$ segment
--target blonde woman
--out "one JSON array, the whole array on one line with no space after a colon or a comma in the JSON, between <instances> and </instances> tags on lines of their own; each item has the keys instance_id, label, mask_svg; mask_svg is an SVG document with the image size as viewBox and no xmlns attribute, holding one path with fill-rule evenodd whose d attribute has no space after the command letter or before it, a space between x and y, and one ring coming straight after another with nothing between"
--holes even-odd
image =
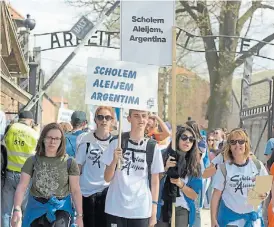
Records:
<instances>
[{"instance_id":1,"label":"blonde woman","mask_svg":"<svg viewBox=\"0 0 274 227\"><path fill-rule=\"evenodd\" d=\"M260 227L263 226L263 220L261 215L260 208L254 210L253 206L247 203L247 199L248 191L254 187L256 176L268 175L267 171L263 164L258 160L250 158L250 140L244 129L235 129L230 134L224 149L225 162L219 166L216 175L214 176L213 185L214 190L211 203L211 227L237 226L241 227L246 226ZM258 197L262 200L266 199L267 194L259 194Z\"/></svg>"}]
</instances>

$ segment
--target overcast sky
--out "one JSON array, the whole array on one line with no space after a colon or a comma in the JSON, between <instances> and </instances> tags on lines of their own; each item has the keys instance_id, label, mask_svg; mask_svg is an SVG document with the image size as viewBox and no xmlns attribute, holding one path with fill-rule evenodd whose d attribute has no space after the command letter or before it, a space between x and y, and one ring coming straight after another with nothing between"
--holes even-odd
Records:
<instances>
[{"instance_id":1,"label":"overcast sky","mask_svg":"<svg viewBox=\"0 0 274 227\"><path fill-rule=\"evenodd\" d=\"M52 32L70 30L84 12L83 9L78 9L65 3L65 0L9 0L12 6L22 15L30 14L36 21L36 26L32 33L33 34L38 34L48 32ZM87 47L82 49L76 57L72 61L68 68L77 71L86 72L87 57L96 57L108 59L119 60L119 50L94 47ZM260 39L274 32L274 27L273 23L274 19L274 11L268 10L263 10L265 11L258 10L253 20L253 26L248 37ZM53 50L42 52L42 66L46 73L47 74L51 74L73 50L73 47ZM255 58L254 62L254 71L260 71L268 69L274 69L274 62L266 59ZM50 41L50 36L40 38L32 39L31 45L41 46L42 47L47 46ZM264 49L261 53L264 55L274 57L274 47L270 47ZM200 75L206 75L208 71L204 70ZM89 19L94 20L91 16L89 16ZM240 73L242 69L241 68L237 71ZM271 4L274 4L272 0ZM202 57L196 57L200 59Z\"/></svg>"}]
</instances>

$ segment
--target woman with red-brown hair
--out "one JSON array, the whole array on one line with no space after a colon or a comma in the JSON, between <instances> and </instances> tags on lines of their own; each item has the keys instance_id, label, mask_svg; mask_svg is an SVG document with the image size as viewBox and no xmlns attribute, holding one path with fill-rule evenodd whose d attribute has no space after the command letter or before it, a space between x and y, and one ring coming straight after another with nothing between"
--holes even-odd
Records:
<instances>
[{"instance_id":1,"label":"woman with red-brown hair","mask_svg":"<svg viewBox=\"0 0 274 227\"><path fill-rule=\"evenodd\" d=\"M107 190L109 184L105 182L104 178L104 174L105 166L101 161L101 156L108 146L109 142L112 137L110 131L114 122L115 117L115 113L113 108L105 106L99 106L96 111L94 120L97 126L96 130L85 134L81 137L81 142L76 153L76 160L78 165L81 172L80 180L80 184L83 200L84 226L88 226L105 227L106 223L106 219L104 211L105 207L105 202Z\"/></svg>"}]
</instances>

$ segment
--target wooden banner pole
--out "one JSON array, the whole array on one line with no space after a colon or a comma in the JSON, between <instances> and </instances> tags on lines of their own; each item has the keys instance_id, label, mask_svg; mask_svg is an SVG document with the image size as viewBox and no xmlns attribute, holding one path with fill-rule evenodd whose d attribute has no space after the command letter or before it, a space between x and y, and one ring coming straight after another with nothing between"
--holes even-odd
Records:
<instances>
[{"instance_id":1,"label":"wooden banner pole","mask_svg":"<svg viewBox=\"0 0 274 227\"><path fill-rule=\"evenodd\" d=\"M171 104L172 108L172 149L175 150L176 150L176 131L177 127L176 122L176 89L176 69L177 65L176 58L176 28L177 27L173 26L172 31L172 90L171 92L172 96L172 100ZM171 227L175 227L175 203L173 203L172 206L172 212Z\"/></svg>"},{"instance_id":2,"label":"wooden banner pole","mask_svg":"<svg viewBox=\"0 0 274 227\"><path fill-rule=\"evenodd\" d=\"M120 108L119 123L118 138L118 148L121 149L122 132L122 128L123 114L123 110L124 109ZM121 168L121 161L120 158L117 164L117 169L120 170Z\"/></svg>"}]
</instances>

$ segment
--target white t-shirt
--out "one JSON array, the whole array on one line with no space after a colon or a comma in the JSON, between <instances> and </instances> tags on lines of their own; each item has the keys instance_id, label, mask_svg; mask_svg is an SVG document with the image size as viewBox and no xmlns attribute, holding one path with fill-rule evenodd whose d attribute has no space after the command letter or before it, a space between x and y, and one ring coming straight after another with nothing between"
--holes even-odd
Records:
<instances>
[{"instance_id":1,"label":"white t-shirt","mask_svg":"<svg viewBox=\"0 0 274 227\"><path fill-rule=\"evenodd\" d=\"M146 153L138 152L132 152L132 149L142 150L146 151L146 146L149 139L144 138L139 144L129 140L128 144L128 148L123 155L123 162L120 170L117 169L108 189L105 207L105 212L114 216L135 219L151 218L152 206L152 196L149 188L147 164L146 157ZM156 174L164 172L164 168L162 154L157 145L156 145L151 166L151 174ZM115 149L117 148L118 140L114 139L110 144L108 148L104 153L101 160L104 163L109 166L113 160L113 154Z\"/></svg>"},{"instance_id":2,"label":"white t-shirt","mask_svg":"<svg viewBox=\"0 0 274 227\"><path fill-rule=\"evenodd\" d=\"M188 210L189 212L189 207L185 199L184 194L181 189L180 192L180 197L178 197L176 198L176 202L175 206L178 207L182 207ZM186 185L188 182L188 178L187 176L183 179L182 177L181 179Z\"/></svg>"},{"instance_id":3,"label":"white t-shirt","mask_svg":"<svg viewBox=\"0 0 274 227\"><path fill-rule=\"evenodd\" d=\"M111 136L105 140L101 140L95 136L94 132L90 132L85 134L82 138L82 142L79 146L76 154L76 158L77 164L82 165L82 173L80 176L80 186L82 194L85 198L98 192L102 192L109 184L105 182L104 177L105 165L101 161L101 157L103 153L108 147ZM90 144L87 155L86 153L87 143L88 141Z\"/></svg>"},{"instance_id":4,"label":"white t-shirt","mask_svg":"<svg viewBox=\"0 0 274 227\"><path fill-rule=\"evenodd\" d=\"M252 159L248 159L250 160L243 166L238 166L234 164L229 164L229 162L225 162L227 172L226 181L226 185L224 188L224 182L225 180L220 168L218 168L213 181L213 188L223 191L222 198L226 206L230 209L239 214L244 213L248 213L254 211L253 206L248 204L247 201L248 190L255 186L255 180L257 175L261 176L268 175L267 170L261 162L261 169L259 174L258 170ZM244 226L246 222L242 219L237 221L229 223L231 225ZM261 227L260 219L253 223L253 227Z\"/></svg>"}]
</instances>

